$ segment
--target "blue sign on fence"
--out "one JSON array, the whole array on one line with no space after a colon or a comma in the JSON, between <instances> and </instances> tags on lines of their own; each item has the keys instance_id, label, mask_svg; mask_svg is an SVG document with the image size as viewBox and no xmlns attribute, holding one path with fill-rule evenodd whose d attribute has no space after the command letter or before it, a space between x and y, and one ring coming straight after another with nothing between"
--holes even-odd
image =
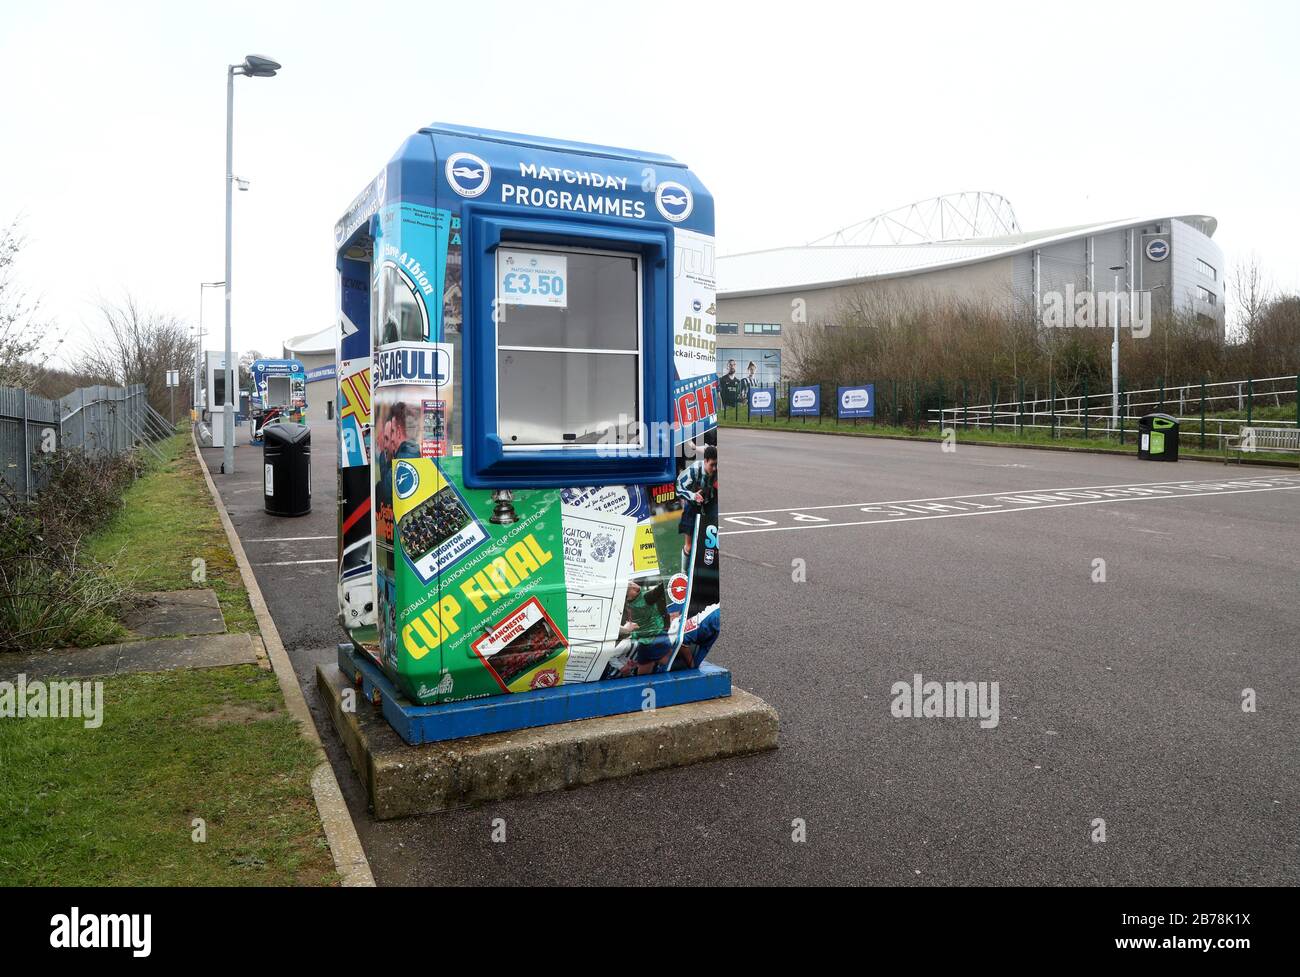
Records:
<instances>
[{"instance_id":1,"label":"blue sign on fence","mask_svg":"<svg viewBox=\"0 0 1300 977\"><path fill-rule=\"evenodd\" d=\"M874 417L875 402L874 389L874 383L865 385L843 386L838 387L838 396L837 417L842 418L869 418Z\"/></svg>"},{"instance_id":2,"label":"blue sign on fence","mask_svg":"<svg viewBox=\"0 0 1300 977\"><path fill-rule=\"evenodd\" d=\"M818 416L820 412L820 388L818 384L811 386L790 386L789 391L789 416Z\"/></svg>"},{"instance_id":3,"label":"blue sign on fence","mask_svg":"<svg viewBox=\"0 0 1300 977\"><path fill-rule=\"evenodd\" d=\"M749 415L754 416L775 416L775 388L751 387L749 391Z\"/></svg>"}]
</instances>

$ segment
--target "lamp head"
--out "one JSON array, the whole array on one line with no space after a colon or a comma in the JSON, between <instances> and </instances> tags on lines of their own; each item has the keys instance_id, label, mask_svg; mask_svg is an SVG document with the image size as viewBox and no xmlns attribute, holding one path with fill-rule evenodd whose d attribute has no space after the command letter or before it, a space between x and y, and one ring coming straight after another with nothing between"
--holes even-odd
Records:
<instances>
[{"instance_id":1,"label":"lamp head","mask_svg":"<svg viewBox=\"0 0 1300 977\"><path fill-rule=\"evenodd\" d=\"M270 77L275 75L282 66L279 62L264 56L251 54L246 56L241 66L243 74L254 77Z\"/></svg>"}]
</instances>

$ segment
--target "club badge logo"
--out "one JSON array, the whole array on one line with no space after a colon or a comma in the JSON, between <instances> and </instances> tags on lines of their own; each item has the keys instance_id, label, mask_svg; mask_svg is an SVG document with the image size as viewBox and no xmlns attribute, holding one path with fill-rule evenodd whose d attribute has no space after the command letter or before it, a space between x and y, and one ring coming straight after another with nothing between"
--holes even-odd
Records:
<instances>
[{"instance_id":1,"label":"club badge logo","mask_svg":"<svg viewBox=\"0 0 1300 977\"><path fill-rule=\"evenodd\" d=\"M693 195L690 189L677 182L666 181L658 184L655 193L656 208L665 219L675 224L688 219L693 210Z\"/></svg>"},{"instance_id":2,"label":"club badge logo","mask_svg":"<svg viewBox=\"0 0 1300 977\"><path fill-rule=\"evenodd\" d=\"M419 476L415 467L404 461L399 461L394 468L394 485L398 498L403 499L409 498L419 487Z\"/></svg>"},{"instance_id":3,"label":"club badge logo","mask_svg":"<svg viewBox=\"0 0 1300 977\"><path fill-rule=\"evenodd\" d=\"M457 152L448 157L445 166L446 179L454 191L463 197L472 198L482 195L490 185L492 172L489 164L477 155L466 152Z\"/></svg>"},{"instance_id":4,"label":"club badge logo","mask_svg":"<svg viewBox=\"0 0 1300 977\"><path fill-rule=\"evenodd\" d=\"M556 687L559 683L559 679L557 670L553 668L548 668L540 671L534 675L530 682L530 687L535 690Z\"/></svg>"}]
</instances>

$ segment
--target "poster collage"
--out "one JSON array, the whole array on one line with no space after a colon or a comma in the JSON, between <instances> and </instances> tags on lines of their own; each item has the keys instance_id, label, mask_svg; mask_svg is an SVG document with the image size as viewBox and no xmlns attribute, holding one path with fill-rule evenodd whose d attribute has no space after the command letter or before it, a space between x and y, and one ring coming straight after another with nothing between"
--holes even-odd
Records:
<instances>
[{"instance_id":1,"label":"poster collage","mask_svg":"<svg viewBox=\"0 0 1300 977\"><path fill-rule=\"evenodd\" d=\"M695 667L704 661L719 633L718 470L713 237L673 227L674 444L677 478L664 484L498 490L466 487L461 440L463 365L460 225L457 212L400 202L376 207L374 247L345 253L339 262L339 598L340 618L354 644L369 653L406 697L425 705Z\"/></svg>"}]
</instances>

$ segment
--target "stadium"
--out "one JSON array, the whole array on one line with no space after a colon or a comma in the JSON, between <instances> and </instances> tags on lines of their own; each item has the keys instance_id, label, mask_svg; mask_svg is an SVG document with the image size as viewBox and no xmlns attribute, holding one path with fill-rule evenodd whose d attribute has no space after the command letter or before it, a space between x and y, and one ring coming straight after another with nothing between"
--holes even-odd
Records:
<instances>
[{"instance_id":1,"label":"stadium","mask_svg":"<svg viewBox=\"0 0 1300 977\"><path fill-rule=\"evenodd\" d=\"M1009 313L1039 310L1052 295L1113 292L1148 294L1153 315L1191 315L1224 339L1224 263L1222 251L1212 240L1218 221L1207 215L1154 216L1034 231L1022 231L1010 202L996 193L971 191L916 202L835 231L804 246L784 247L717 258L717 362L720 375L731 359L758 384L777 383L782 377L782 355L793 331L808 323L833 323L844 314L846 300L862 291L903 296L917 293L1004 305Z\"/></svg>"}]
</instances>

